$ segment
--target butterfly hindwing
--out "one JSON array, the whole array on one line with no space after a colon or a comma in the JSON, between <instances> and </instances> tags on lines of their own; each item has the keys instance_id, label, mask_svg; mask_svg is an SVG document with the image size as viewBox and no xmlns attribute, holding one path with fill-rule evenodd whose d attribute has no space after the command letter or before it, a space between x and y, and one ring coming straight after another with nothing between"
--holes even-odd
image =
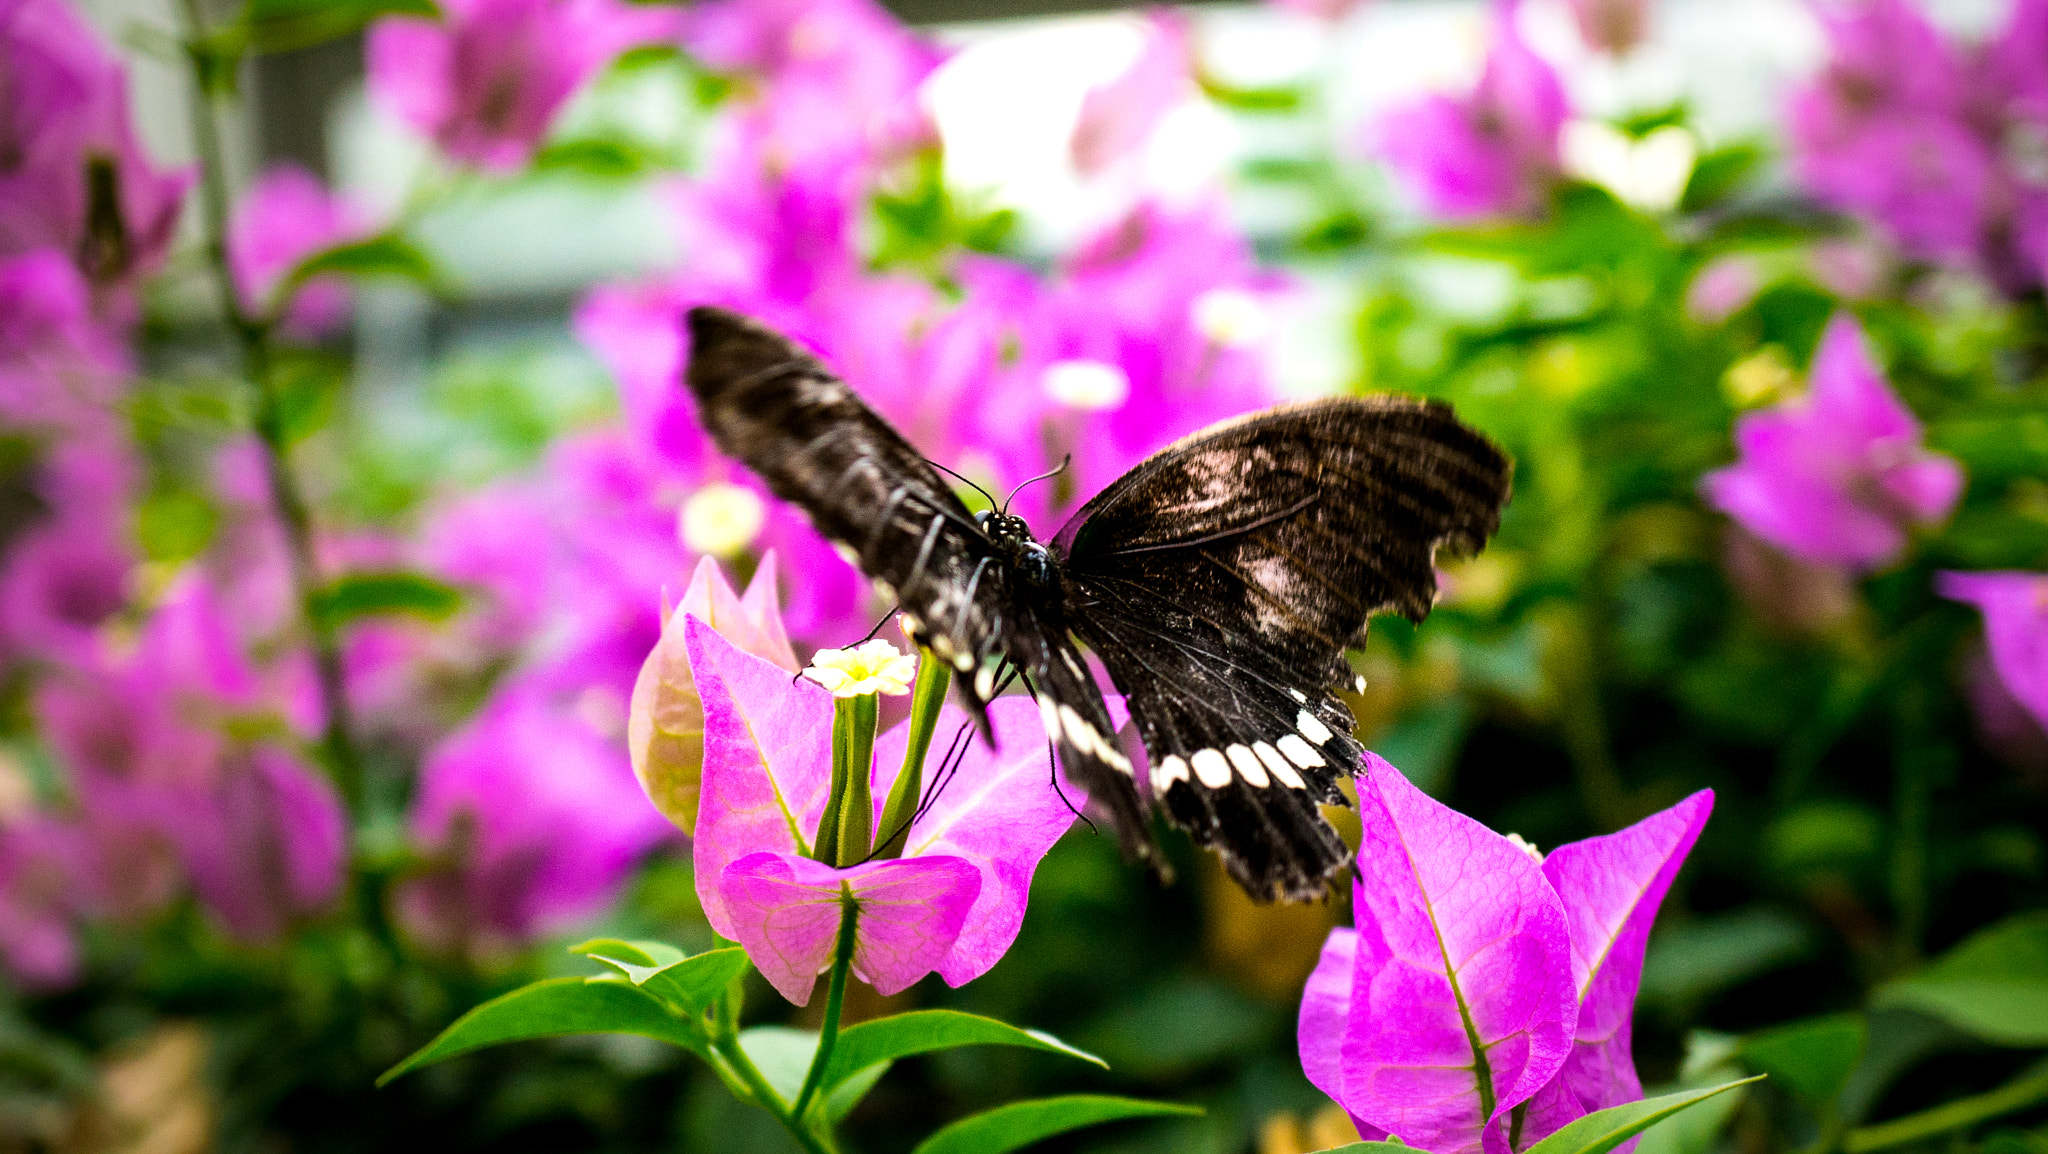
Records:
<instances>
[{"instance_id":1,"label":"butterfly hindwing","mask_svg":"<svg viewBox=\"0 0 2048 1154\"><path fill-rule=\"evenodd\" d=\"M1330 689L1352 679L1344 650L1363 641L1368 616L1392 610L1419 621L1436 599L1434 556L1439 545L1475 551L1493 531L1509 490L1511 466L1496 446L1456 421L1447 406L1408 398L1378 397L1323 401L1273 410L1199 432L1142 463L1077 513L1057 537L1071 618L1125 695L1151 758L1149 792L1197 841L1217 848L1235 877L1257 896L1297 899L1321 894L1348 857L1317 806L1341 800L1334 783L1362 764L1350 713Z\"/></svg>"},{"instance_id":2,"label":"butterfly hindwing","mask_svg":"<svg viewBox=\"0 0 2048 1154\"><path fill-rule=\"evenodd\" d=\"M819 532L840 547L877 585L884 598L898 602L914 639L962 669L975 670L1000 638L999 615L1009 600L1006 571L962 503L914 448L814 357L786 338L741 315L706 305L689 311L692 352L687 375L703 423L721 449L750 466L777 496L806 512ZM961 678L961 690L977 705L990 695L987 679Z\"/></svg>"}]
</instances>

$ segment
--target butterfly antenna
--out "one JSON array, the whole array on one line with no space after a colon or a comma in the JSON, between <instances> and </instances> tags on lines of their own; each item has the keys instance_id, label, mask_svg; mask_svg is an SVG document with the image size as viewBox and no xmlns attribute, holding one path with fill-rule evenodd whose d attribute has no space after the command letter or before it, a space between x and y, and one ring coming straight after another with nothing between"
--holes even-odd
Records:
<instances>
[{"instance_id":1,"label":"butterfly antenna","mask_svg":"<svg viewBox=\"0 0 2048 1154\"><path fill-rule=\"evenodd\" d=\"M997 501L989 492L964 475L935 461L926 460L928 464L942 472L964 483L973 489L987 500L991 509L997 508Z\"/></svg>"},{"instance_id":2,"label":"butterfly antenna","mask_svg":"<svg viewBox=\"0 0 2048 1154\"><path fill-rule=\"evenodd\" d=\"M1057 467L1047 472L1023 481L1013 488L1008 497L1002 504L1002 513L1007 515L1009 506L1014 499L1016 495L1031 484L1055 477L1066 471L1071 462L1071 453L1064 455L1061 464Z\"/></svg>"}]
</instances>

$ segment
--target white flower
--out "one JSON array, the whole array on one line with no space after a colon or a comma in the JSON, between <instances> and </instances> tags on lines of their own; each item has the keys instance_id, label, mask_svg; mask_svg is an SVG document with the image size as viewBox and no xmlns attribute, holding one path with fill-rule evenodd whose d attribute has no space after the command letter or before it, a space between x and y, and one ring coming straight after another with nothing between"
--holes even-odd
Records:
<instances>
[{"instance_id":1,"label":"white flower","mask_svg":"<svg viewBox=\"0 0 2048 1154\"><path fill-rule=\"evenodd\" d=\"M1510 843L1524 852L1533 860L1539 864L1543 862L1543 855L1534 844L1530 842L1517 833L1510 833L1504 835Z\"/></svg>"},{"instance_id":2,"label":"white flower","mask_svg":"<svg viewBox=\"0 0 2048 1154\"><path fill-rule=\"evenodd\" d=\"M1227 348L1245 348L1258 344L1271 331L1271 318L1266 305L1256 295L1241 289L1219 288L1204 292L1192 305L1192 320L1197 330L1216 345Z\"/></svg>"},{"instance_id":3,"label":"white flower","mask_svg":"<svg viewBox=\"0 0 2048 1154\"><path fill-rule=\"evenodd\" d=\"M1053 362L1044 369L1042 384L1048 396L1055 401L1072 408L1089 411L1113 410L1123 405L1131 391L1129 377L1117 366L1096 360L1073 359Z\"/></svg>"},{"instance_id":4,"label":"white flower","mask_svg":"<svg viewBox=\"0 0 2048 1154\"><path fill-rule=\"evenodd\" d=\"M687 549L697 554L727 556L737 554L752 545L764 526L767 510L761 498L751 489L730 483L714 482L699 489L684 502L679 519L680 536Z\"/></svg>"},{"instance_id":5,"label":"white flower","mask_svg":"<svg viewBox=\"0 0 2048 1154\"><path fill-rule=\"evenodd\" d=\"M899 651L888 641L876 638L855 649L828 649L819 651L802 674L830 691L837 698L850 698L872 694L903 695L909 693L916 670L916 659Z\"/></svg>"}]
</instances>

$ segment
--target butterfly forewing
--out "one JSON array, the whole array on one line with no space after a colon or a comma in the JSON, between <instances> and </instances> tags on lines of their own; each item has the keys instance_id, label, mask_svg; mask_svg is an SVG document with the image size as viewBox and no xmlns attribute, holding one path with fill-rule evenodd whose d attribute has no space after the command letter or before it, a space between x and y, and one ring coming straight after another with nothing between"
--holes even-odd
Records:
<instances>
[{"instance_id":1,"label":"butterfly forewing","mask_svg":"<svg viewBox=\"0 0 2048 1154\"><path fill-rule=\"evenodd\" d=\"M687 382L697 400L701 420L722 451L747 463L776 495L808 513L818 531L845 551L878 585L884 597L899 602L908 626L942 658L972 669L1001 635L996 617L1008 599L1007 576L966 508L923 457L815 358L782 336L739 314L708 306L690 310L692 348ZM976 694L973 679L963 679L963 690L978 700L988 696L986 687Z\"/></svg>"},{"instance_id":2,"label":"butterfly forewing","mask_svg":"<svg viewBox=\"0 0 2048 1154\"><path fill-rule=\"evenodd\" d=\"M1368 616L1394 610L1419 621L1436 599L1434 556L1439 546L1475 550L1495 530L1512 468L1499 449L1455 420L1447 406L1406 398L1378 397L1322 401L1262 413L1201 432L1150 458L1075 514L1054 542L1065 573L1068 614L1127 698L1152 762L1148 789L1198 841L1216 847L1238 880L1257 896L1301 898L1321 893L1347 855L1316 807L1341 800L1334 783L1362 762L1348 710L1329 690L1351 679L1345 648L1362 642Z\"/></svg>"}]
</instances>

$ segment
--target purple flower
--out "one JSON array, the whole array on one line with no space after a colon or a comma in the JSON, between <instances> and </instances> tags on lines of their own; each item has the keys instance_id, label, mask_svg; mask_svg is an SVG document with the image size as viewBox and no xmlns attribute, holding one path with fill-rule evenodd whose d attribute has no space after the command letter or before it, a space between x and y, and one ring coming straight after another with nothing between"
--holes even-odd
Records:
<instances>
[{"instance_id":1,"label":"purple flower","mask_svg":"<svg viewBox=\"0 0 2048 1154\"><path fill-rule=\"evenodd\" d=\"M1544 202L1561 169L1560 133L1572 110L1556 71L1521 40L1510 19L1495 20L1495 41L1475 89L1461 96L1433 94L1385 114L1373 127L1368 145L1413 188L1428 210L1453 219L1532 212Z\"/></svg>"},{"instance_id":2,"label":"purple flower","mask_svg":"<svg viewBox=\"0 0 2048 1154\"><path fill-rule=\"evenodd\" d=\"M742 137L757 143L772 169L806 169L849 162L863 165L888 160L933 138L929 117L917 98L919 89L943 56L872 0L715 0L691 7L685 17L683 44L714 70L755 72L759 80L754 96L741 102L734 126Z\"/></svg>"},{"instance_id":3,"label":"purple flower","mask_svg":"<svg viewBox=\"0 0 2048 1154\"><path fill-rule=\"evenodd\" d=\"M1796 170L1805 186L1830 205L1874 219L1913 257L1977 266L2008 292L2019 293L2041 283L2048 263L2048 175L2042 171L2043 142L2048 134L2048 6L2036 0L2017 3L2002 33L1982 47L1954 44L1908 0L1874 0L1823 12L1832 54L1821 75L1791 96L1788 117Z\"/></svg>"},{"instance_id":4,"label":"purple flower","mask_svg":"<svg viewBox=\"0 0 2048 1154\"><path fill-rule=\"evenodd\" d=\"M1373 756L1359 793L1363 833L1353 907L1358 928L1333 931L1306 989L1300 1015L1301 1058L1308 1078L1345 1107L1366 1139L1393 1138L1436 1154L1506 1154L1534 1143L1579 1116L1641 1097L1630 1051L1630 1019L1649 929L1656 910L1708 815L1713 795L1706 791L1617 834L1572 843L1543 860L1519 838L1499 836L1414 789L1392 766Z\"/></svg>"},{"instance_id":5,"label":"purple flower","mask_svg":"<svg viewBox=\"0 0 2048 1154\"><path fill-rule=\"evenodd\" d=\"M119 342L93 318L91 287L72 263L56 250L44 248L0 261L0 425L42 436L115 438L119 419L114 406L128 373L127 355Z\"/></svg>"},{"instance_id":6,"label":"purple flower","mask_svg":"<svg viewBox=\"0 0 2048 1154\"><path fill-rule=\"evenodd\" d=\"M756 966L785 997L801 1006L831 959L844 900L859 904L852 972L884 994L900 991L935 969L954 987L985 973L1009 947L1019 930L1035 865L1073 820L1047 772L1044 736L1035 707L1021 697L1000 698L989 707L997 748L973 741L934 803L911 824L902 857L837 869L806 857L827 802L831 777L833 708L829 692L767 660L744 653L700 620L685 618L683 629L705 716L702 794L694 849L698 894L712 927L746 947ZM901 725L877 741L874 792L878 813L906 749ZM940 734L952 734L968 719L948 706L937 723Z\"/></svg>"},{"instance_id":7,"label":"purple flower","mask_svg":"<svg viewBox=\"0 0 2048 1154\"><path fill-rule=\"evenodd\" d=\"M44 813L16 816L0 828L0 961L13 981L31 992L66 988L77 980L81 963L74 926L79 910L77 887L87 847L77 827Z\"/></svg>"},{"instance_id":8,"label":"purple flower","mask_svg":"<svg viewBox=\"0 0 2048 1154\"><path fill-rule=\"evenodd\" d=\"M1973 573L1945 572L1939 575L1937 588L1944 597L1976 606L1983 615L1991 664L2008 693L2042 725L2048 727L2048 574L2006 571Z\"/></svg>"},{"instance_id":9,"label":"purple flower","mask_svg":"<svg viewBox=\"0 0 2048 1154\"><path fill-rule=\"evenodd\" d=\"M311 173L292 165L280 165L265 172L237 203L227 238L229 261L244 309L262 315L272 304L270 299L284 277L305 257L345 241L359 238L367 229L362 215L340 197L330 194ZM346 285L336 278L318 278L300 289L284 318L284 325L298 336L313 336L333 328L345 318L348 302Z\"/></svg>"},{"instance_id":10,"label":"purple flower","mask_svg":"<svg viewBox=\"0 0 2048 1154\"><path fill-rule=\"evenodd\" d=\"M688 834L696 829L705 721L702 701L690 668L686 623L690 618L705 622L742 651L764 659L793 674L801 668L788 639L779 610L777 556L771 551L762 558L744 595L734 592L713 558L701 559L681 600L670 610L659 641L647 656L634 685L628 715L627 740L635 774L651 802L671 822Z\"/></svg>"},{"instance_id":11,"label":"purple flower","mask_svg":"<svg viewBox=\"0 0 2048 1154\"><path fill-rule=\"evenodd\" d=\"M366 47L371 92L401 118L432 137L451 158L489 171L508 172L526 163L569 98L616 55L630 46L663 38L676 30L671 9L664 5L638 5L609 0L445 0L443 22L411 17L385 17L372 26Z\"/></svg>"},{"instance_id":12,"label":"purple flower","mask_svg":"<svg viewBox=\"0 0 2048 1154\"><path fill-rule=\"evenodd\" d=\"M124 533L127 499L134 482L134 466L124 453L96 441L79 441L56 447L39 466L36 490L50 512L20 530L0 557L0 657L30 654L63 661L88 661L97 628L128 602L131 574L137 559Z\"/></svg>"},{"instance_id":13,"label":"purple flower","mask_svg":"<svg viewBox=\"0 0 2048 1154\"><path fill-rule=\"evenodd\" d=\"M125 68L65 0L0 0L0 257L48 248L65 253L96 287L122 284L159 266L172 241L184 195L194 176L190 171L159 172L140 149L130 117Z\"/></svg>"},{"instance_id":14,"label":"purple flower","mask_svg":"<svg viewBox=\"0 0 2048 1154\"><path fill-rule=\"evenodd\" d=\"M567 927L610 901L640 857L670 833L669 827L641 795L622 751L581 719L540 696L515 690L502 693L475 719L429 754L409 822L416 841L441 858L439 866L408 881L397 896L400 914L410 931L435 947L491 953Z\"/></svg>"},{"instance_id":15,"label":"purple flower","mask_svg":"<svg viewBox=\"0 0 2048 1154\"><path fill-rule=\"evenodd\" d=\"M347 825L337 796L328 781L312 768L275 748L261 747L229 760L212 788L192 795L188 817L175 828L183 860L199 898L238 939L254 942L272 942L297 918L317 912L332 901L342 882L347 850Z\"/></svg>"},{"instance_id":16,"label":"purple flower","mask_svg":"<svg viewBox=\"0 0 2048 1154\"><path fill-rule=\"evenodd\" d=\"M1122 74L1091 89L1085 96L1070 143L1074 167L1085 176L1101 173L1123 159L1136 157L1166 114L1198 94L1194 73L1192 30L1186 17L1168 8L1151 11L1147 38L1138 56Z\"/></svg>"},{"instance_id":17,"label":"purple flower","mask_svg":"<svg viewBox=\"0 0 2048 1154\"><path fill-rule=\"evenodd\" d=\"M1906 547L1908 528L1943 521L1960 497L1965 477L1954 460L1922 449L1920 423L1895 395L1869 356L1860 327L1845 315L1829 324L1813 360L1810 394L1768 410L1743 415L1736 422L1737 464L1706 475L1701 485L1708 500L1759 537L1805 561L1869 570L1890 562Z\"/></svg>"}]
</instances>

